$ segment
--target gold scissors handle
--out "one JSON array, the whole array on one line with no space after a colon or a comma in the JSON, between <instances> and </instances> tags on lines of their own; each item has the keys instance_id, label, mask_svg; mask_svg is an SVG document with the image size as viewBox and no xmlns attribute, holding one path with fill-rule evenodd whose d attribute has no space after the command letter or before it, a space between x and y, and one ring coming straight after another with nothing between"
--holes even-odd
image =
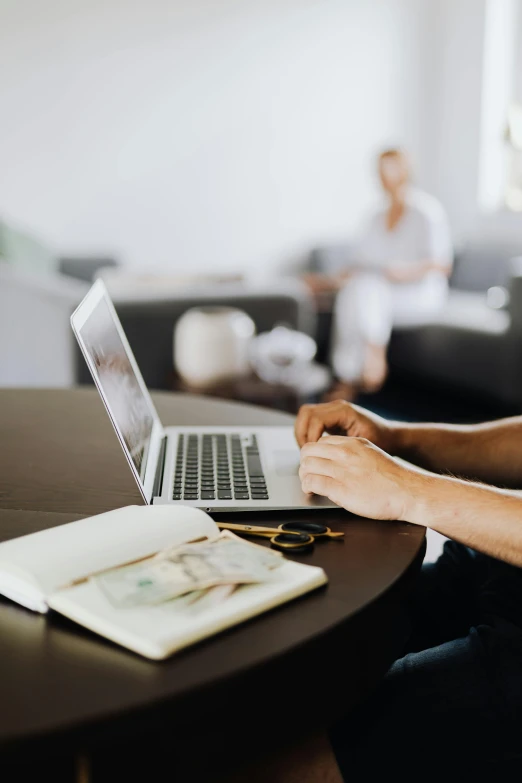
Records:
<instances>
[{"instance_id":1,"label":"gold scissors handle","mask_svg":"<svg viewBox=\"0 0 522 783\"><path fill-rule=\"evenodd\" d=\"M281 527L273 528L251 525L245 525L233 523L217 523L218 528L222 530L229 530L248 535L269 538L271 546L281 551L287 550L297 552L303 552L309 550L313 545L315 540L313 535L295 530L296 531L286 531L281 529Z\"/></svg>"},{"instance_id":2,"label":"gold scissors handle","mask_svg":"<svg viewBox=\"0 0 522 783\"><path fill-rule=\"evenodd\" d=\"M337 532L329 530L323 534L318 534L321 536L329 538L340 538L344 537L344 532Z\"/></svg>"},{"instance_id":3,"label":"gold scissors handle","mask_svg":"<svg viewBox=\"0 0 522 783\"><path fill-rule=\"evenodd\" d=\"M296 532L303 533L310 535L314 538L331 538L338 539L344 537L344 532L334 532L327 526L321 523L302 521L304 522L295 522L289 521L278 526L280 530L286 533Z\"/></svg>"},{"instance_id":4,"label":"gold scissors handle","mask_svg":"<svg viewBox=\"0 0 522 783\"><path fill-rule=\"evenodd\" d=\"M305 551L313 546L316 538L330 538L339 539L344 536L344 532L333 532L325 525L313 522L289 522L281 524L276 528L265 527L254 525L231 523L218 523L218 528L237 532L246 535L269 538L272 546L281 551L288 550Z\"/></svg>"}]
</instances>

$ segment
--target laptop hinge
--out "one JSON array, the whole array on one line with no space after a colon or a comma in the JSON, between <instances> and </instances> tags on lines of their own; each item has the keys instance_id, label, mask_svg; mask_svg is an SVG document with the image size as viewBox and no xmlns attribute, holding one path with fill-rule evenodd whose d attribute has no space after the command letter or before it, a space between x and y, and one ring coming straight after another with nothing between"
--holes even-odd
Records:
<instances>
[{"instance_id":1,"label":"laptop hinge","mask_svg":"<svg viewBox=\"0 0 522 783\"><path fill-rule=\"evenodd\" d=\"M165 435L161 440L157 463L152 495L152 503L154 498L162 495L161 494L164 472L167 438Z\"/></svg>"}]
</instances>

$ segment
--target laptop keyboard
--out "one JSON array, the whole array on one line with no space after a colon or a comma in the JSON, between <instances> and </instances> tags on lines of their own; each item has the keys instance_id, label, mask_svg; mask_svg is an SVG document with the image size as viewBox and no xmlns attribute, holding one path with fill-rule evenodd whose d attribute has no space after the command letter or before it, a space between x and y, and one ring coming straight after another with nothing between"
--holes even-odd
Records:
<instances>
[{"instance_id":1,"label":"laptop keyboard","mask_svg":"<svg viewBox=\"0 0 522 783\"><path fill-rule=\"evenodd\" d=\"M222 434L179 434L174 479L173 500L265 500L269 499L265 477L263 473L256 435Z\"/></svg>"}]
</instances>

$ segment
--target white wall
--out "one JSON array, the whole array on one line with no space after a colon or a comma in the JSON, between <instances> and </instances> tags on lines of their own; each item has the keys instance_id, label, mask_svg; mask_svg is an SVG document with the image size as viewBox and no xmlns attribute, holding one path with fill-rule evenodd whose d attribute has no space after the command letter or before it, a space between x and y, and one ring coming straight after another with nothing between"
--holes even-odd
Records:
<instances>
[{"instance_id":1,"label":"white wall","mask_svg":"<svg viewBox=\"0 0 522 783\"><path fill-rule=\"evenodd\" d=\"M475 225L477 210L480 145L480 125L481 111L485 0L433 0L425 18L423 67L425 75L425 95L423 103L423 132L424 146L422 154L425 181L429 189L439 197L448 211L457 240L463 239Z\"/></svg>"},{"instance_id":2,"label":"white wall","mask_svg":"<svg viewBox=\"0 0 522 783\"><path fill-rule=\"evenodd\" d=\"M522 221L520 216L502 210L504 152L501 139L506 117L505 112L511 87L509 70L513 67L513 58L508 50L511 45L510 20L522 0L433 0L423 9L423 54L419 65L423 74L424 94L421 112L423 116L421 161L423 180L426 186L440 198L448 211L457 243L476 238L522 242Z\"/></svg>"},{"instance_id":3,"label":"white wall","mask_svg":"<svg viewBox=\"0 0 522 783\"><path fill-rule=\"evenodd\" d=\"M180 0L0 0L0 214L34 229L64 252L111 251L132 265L234 269L285 262L305 252L312 244L348 234L377 193L370 173L374 153L383 143L404 142L418 159L421 155L421 83L419 27L423 10L432 0Z\"/></svg>"}]
</instances>

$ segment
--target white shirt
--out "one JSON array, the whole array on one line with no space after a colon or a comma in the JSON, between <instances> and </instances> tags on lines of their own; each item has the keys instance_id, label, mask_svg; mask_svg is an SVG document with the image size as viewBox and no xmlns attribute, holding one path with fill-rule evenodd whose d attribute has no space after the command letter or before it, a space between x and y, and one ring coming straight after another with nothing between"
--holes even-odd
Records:
<instances>
[{"instance_id":1,"label":"white shirt","mask_svg":"<svg viewBox=\"0 0 522 783\"><path fill-rule=\"evenodd\" d=\"M387 230L387 209L382 209L374 215L360 239L357 249L358 261L364 265L382 267L397 263L410 263L430 261L451 265L453 254L452 243L448 220L442 205L433 196L411 187L406 198L405 212L393 230Z\"/></svg>"}]
</instances>

